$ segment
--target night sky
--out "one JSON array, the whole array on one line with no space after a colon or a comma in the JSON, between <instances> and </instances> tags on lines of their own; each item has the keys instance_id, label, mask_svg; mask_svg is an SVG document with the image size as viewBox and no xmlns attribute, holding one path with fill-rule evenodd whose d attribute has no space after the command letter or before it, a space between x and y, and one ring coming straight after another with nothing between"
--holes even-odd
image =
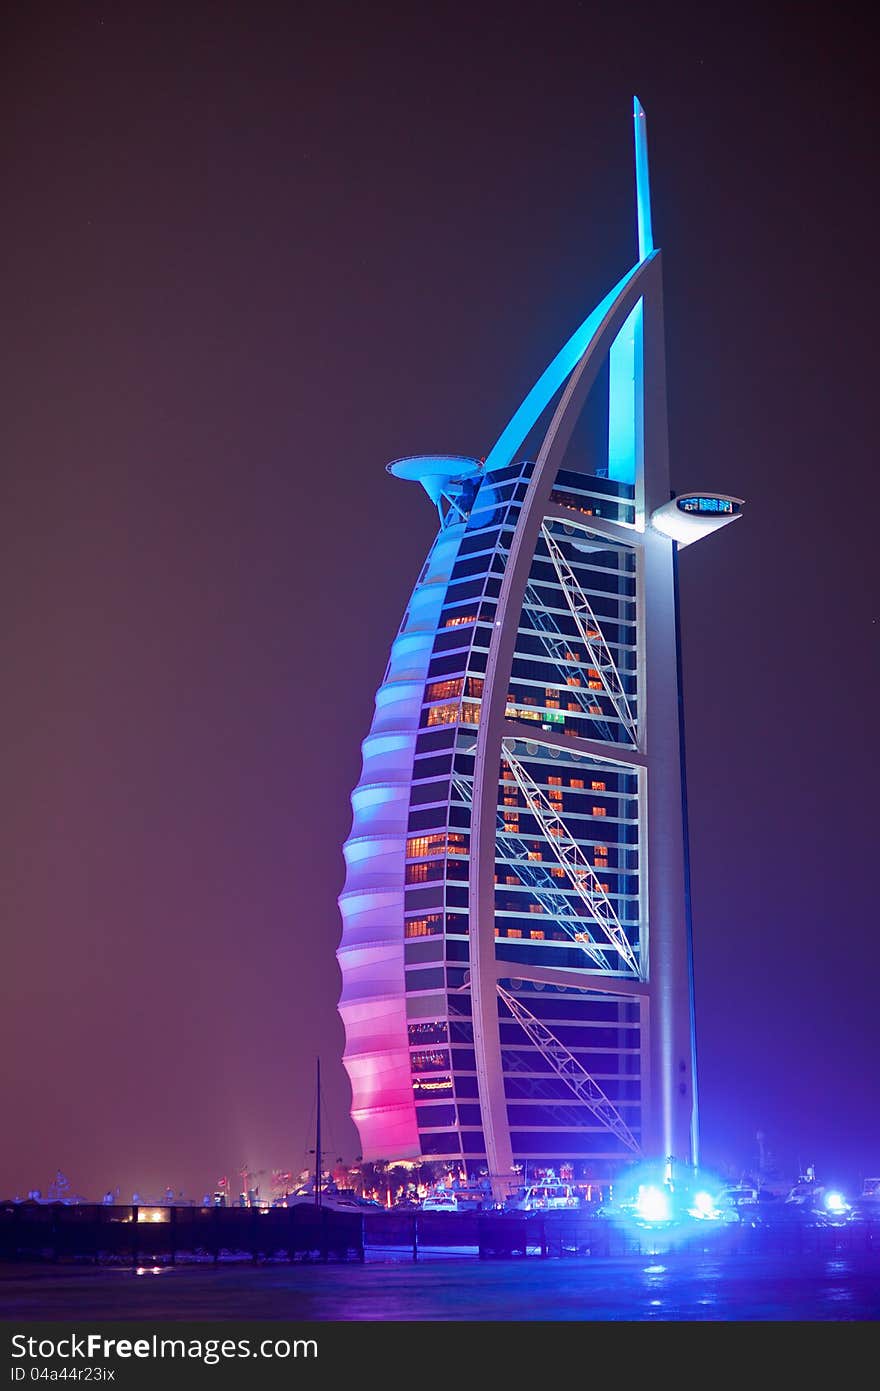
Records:
<instances>
[{"instance_id":1,"label":"night sky","mask_svg":"<svg viewBox=\"0 0 880 1391\"><path fill-rule=\"evenodd\" d=\"M703 1140L708 1161L749 1165L760 1129L786 1172L812 1160L828 1178L880 1171L876 786L878 673L875 223L878 202L871 34L835 7L610 6L554 0L545 5L29 5L5 22L3 96L2 722L0 1049L0 1197L46 1185L59 1166L82 1194L174 1187L199 1196L225 1173L306 1167L314 1117L314 1057L322 1057L330 1157L357 1155L338 1014L337 907L353 785L389 647L435 529L422 492L385 475L386 460L428 451L483 455L551 355L636 258L631 100L637 92L648 114L655 238L664 253L672 482L745 497L744 520L680 557Z\"/></svg>"}]
</instances>

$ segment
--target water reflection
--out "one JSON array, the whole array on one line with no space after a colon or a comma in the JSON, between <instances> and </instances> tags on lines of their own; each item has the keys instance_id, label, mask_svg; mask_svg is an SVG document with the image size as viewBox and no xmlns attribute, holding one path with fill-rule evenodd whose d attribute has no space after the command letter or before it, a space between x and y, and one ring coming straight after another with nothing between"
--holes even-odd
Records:
<instances>
[{"instance_id":1,"label":"water reflection","mask_svg":"<svg viewBox=\"0 0 880 1391\"><path fill-rule=\"evenodd\" d=\"M880 1247L840 1259L803 1251L723 1258L676 1254L665 1262L644 1263L645 1255L616 1258L593 1256L483 1260L460 1258L347 1265L290 1263L147 1266L123 1269L57 1268L38 1281L27 1269L3 1272L6 1314L17 1319L89 1318L190 1319L292 1318L298 1320L552 1321L607 1322L701 1320L875 1320L880 1312Z\"/></svg>"}]
</instances>

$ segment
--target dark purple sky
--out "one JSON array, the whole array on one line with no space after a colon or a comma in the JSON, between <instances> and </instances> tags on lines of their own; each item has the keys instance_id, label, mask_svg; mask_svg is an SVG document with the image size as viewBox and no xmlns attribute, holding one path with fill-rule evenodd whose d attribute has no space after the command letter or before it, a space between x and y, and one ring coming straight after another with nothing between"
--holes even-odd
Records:
<instances>
[{"instance_id":1,"label":"dark purple sky","mask_svg":"<svg viewBox=\"0 0 880 1391\"><path fill-rule=\"evenodd\" d=\"M2 902L0 1195L41 1185L61 1166L80 1192L172 1186L199 1194L239 1166L300 1169L308 1162L316 1053L325 1071L328 1149L354 1157L335 958L349 796L392 637L433 533L432 510L417 490L388 478L383 463L410 451L485 452L546 361L635 258L630 98L637 92L648 111L656 239L664 251L673 482L745 496L745 520L681 557L701 1089L707 1159L748 1162L759 1127L787 1166L813 1159L822 1172L876 1172L880 1163L876 778L879 609L876 574L876 126L868 34L848 18L791 5L717 15L711 7L606 7L560 0L555 5L291 6L24 6L3 37L4 381L2 492Z\"/></svg>"}]
</instances>

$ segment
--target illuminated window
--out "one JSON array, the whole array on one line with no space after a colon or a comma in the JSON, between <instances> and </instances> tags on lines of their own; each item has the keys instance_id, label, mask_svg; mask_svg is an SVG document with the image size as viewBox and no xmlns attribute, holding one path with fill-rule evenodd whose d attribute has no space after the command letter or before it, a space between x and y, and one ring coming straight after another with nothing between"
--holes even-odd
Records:
<instances>
[{"instance_id":1,"label":"illuminated window","mask_svg":"<svg viewBox=\"0 0 880 1391\"><path fill-rule=\"evenodd\" d=\"M463 678L432 682L426 688L425 697L426 701L441 700L449 699L460 695L463 687Z\"/></svg>"},{"instance_id":2,"label":"illuminated window","mask_svg":"<svg viewBox=\"0 0 880 1391\"><path fill-rule=\"evenodd\" d=\"M449 1055L447 1051L435 1050L416 1052L411 1053L411 1067L413 1071L429 1071L440 1068L449 1068Z\"/></svg>"},{"instance_id":3,"label":"illuminated window","mask_svg":"<svg viewBox=\"0 0 880 1391\"><path fill-rule=\"evenodd\" d=\"M508 875L505 879L506 885L511 886L518 886L520 883L520 881L516 875Z\"/></svg>"},{"instance_id":4,"label":"illuminated window","mask_svg":"<svg viewBox=\"0 0 880 1391\"><path fill-rule=\"evenodd\" d=\"M505 821L518 822L518 811L513 809L513 811L505 809L502 814ZM508 802L508 799L504 800Z\"/></svg>"},{"instance_id":5,"label":"illuminated window","mask_svg":"<svg viewBox=\"0 0 880 1391\"><path fill-rule=\"evenodd\" d=\"M588 668L588 678L599 679L600 674L598 670L592 668Z\"/></svg>"},{"instance_id":6,"label":"illuminated window","mask_svg":"<svg viewBox=\"0 0 880 1391\"><path fill-rule=\"evenodd\" d=\"M558 866L553 866L550 871L553 876L559 878L564 878L566 873L562 867Z\"/></svg>"},{"instance_id":7,"label":"illuminated window","mask_svg":"<svg viewBox=\"0 0 880 1391\"><path fill-rule=\"evenodd\" d=\"M567 685L573 687L580 687L582 683L580 678L576 676L568 676L567 679Z\"/></svg>"},{"instance_id":8,"label":"illuminated window","mask_svg":"<svg viewBox=\"0 0 880 1391\"><path fill-rule=\"evenodd\" d=\"M546 708L551 709L560 709L560 701L554 697L547 696L545 702Z\"/></svg>"},{"instance_id":9,"label":"illuminated window","mask_svg":"<svg viewBox=\"0 0 880 1391\"><path fill-rule=\"evenodd\" d=\"M452 1080L450 1075L440 1077L417 1077L413 1079L413 1090L417 1093L452 1091Z\"/></svg>"},{"instance_id":10,"label":"illuminated window","mask_svg":"<svg viewBox=\"0 0 880 1391\"><path fill-rule=\"evenodd\" d=\"M529 909L530 913L543 913L544 911L543 905L536 903L529 903Z\"/></svg>"},{"instance_id":11,"label":"illuminated window","mask_svg":"<svg viewBox=\"0 0 880 1391\"><path fill-rule=\"evenodd\" d=\"M567 702L567 709L571 712L577 712L581 709L580 705L576 702Z\"/></svg>"},{"instance_id":12,"label":"illuminated window","mask_svg":"<svg viewBox=\"0 0 880 1391\"><path fill-rule=\"evenodd\" d=\"M433 1020L408 1025L408 1034L411 1045L418 1046L436 1042L448 1042L448 1025L446 1020Z\"/></svg>"},{"instance_id":13,"label":"illuminated window","mask_svg":"<svg viewBox=\"0 0 880 1391\"><path fill-rule=\"evenodd\" d=\"M473 725L479 723L481 706L464 702L462 708L462 719L463 723Z\"/></svg>"},{"instance_id":14,"label":"illuminated window","mask_svg":"<svg viewBox=\"0 0 880 1391\"><path fill-rule=\"evenodd\" d=\"M541 717L538 711L533 709L528 709L514 705L507 705L505 712L506 717L525 720L540 721Z\"/></svg>"},{"instance_id":15,"label":"illuminated window","mask_svg":"<svg viewBox=\"0 0 880 1391\"><path fill-rule=\"evenodd\" d=\"M507 928L506 935L511 938L522 938L522 930L515 928Z\"/></svg>"},{"instance_id":16,"label":"illuminated window","mask_svg":"<svg viewBox=\"0 0 880 1391\"><path fill-rule=\"evenodd\" d=\"M607 856L609 852L607 846L597 845L595 848L595 854L602 856Z\"/></svg>"},{"instance_id":17,"label":"illuminated window","mask_svg":"<svg viewBox=\"0 0 880 1391\"><path fill-rule=\"evenodd\" d=\"M437 833L409 838L406 844L406 857L412 859L441 855L445 852L447 844L447 835L446 831ZM465 841L462 833L450 833L449 839L461 844Z\"/></svg>"},{"instance_id":18,"label":"illuminated window","mask_svg":"<svg viewBox=\"0 0 880 1391\"><path fill-rule=\"evenodd\" d=\"M599 868L607 868L609 863L607 857L596 855L594 858L594 867Z\"/></svg>"},{"instance_id":19,"label":"illuminated window","mask_svg":"<svg viewBox=\"0 0 880 1391\"><path fill-rule=\"evenodd\" d=\"M513 774L509 767L506 764L502 769L502 778L508 780L513 779Z\"/></svg>"},{"instance_id":20,"label":"illuminated window","mask_svg":"<svg viewBox=\"0 0 880 1391\"><path fill-rule=\"evenodd\" d=\"M577 778L570 778L570 787L575 788L583 789L585 785L583 779Z\"/></svg>"},{"instance_id":21,"label":"illuminated window","mask_svg":"<svg viewBox=\"0 0 880 1391\"><path fill-rule=\"evenodd\" d=\"M596 705L590 705L588 708L588 712L593 715L602 715L602 711L600 706Z\"/></svg>"},{"instance_id":22,"label":"illuminated window","mask_svg":"<svg viewBox=\"0 0 880 1391\"><path fill-rule=\"evenodd\" d=\"M434 706L429 708L427 714L427 725L431 726L454 723L458 721L459 717L459 705L447 705L445 706Z\"/></svg>"},{"instance_id":23,"label":"illuminated window","mask_svg":"<svg viewBox=\"0 0 880 1391\"><path fill-rule=\"evenodd\" d=\"M606 783L603 781L591 781L591 790L601 792L606 792Z\"/></svg>"},{"instance_id":24,"label":"illuminated window","mask_svg":"<svg viewBox=\"0 0 880 1391\"><path fill-rule=\"evenodd\" d=\"M445 627L448 628L476 623L477 615L457 615L448 618L445 622Z\"/></svg>"},{"instance_id":25,"label":"illuminated window","mask_svg":"<svg viewBox=\"0 0 880 1391\"><path fill-rule=\"evenodd\" d=\"M553 775L549 775L547 781L550 786L561 786L562 782L561 776Z\"/></svg>"},{"instance_id":26,"label":"illuminated window","mask_svg":"<svg viewBox=\"0 0 880 1391\"><path fill-rule=\"evenodd\" d=\"M425 918L408 920L405 924L404 933L406 938L416 938L434 935L440 931L440 915L432 915Z\"/></svg>"},{"instance_id":27,"label":"illuminated window","mask_svg":"<svg viewBox=\"0 0 880 1391\"><path fill-rule=\"evenodd\" d=\"M593 806L592 809L592 815L595 817L606 816L607 812L605 807Z\"/></svg>"},{"instance_id":28,"label":"illuminated window","mask_svg":"<svg viewBox=\"0 0 880 1391\"><path fill-rule=\"evenodd\" d=\"M598 629L589 629L586 634L587 638L592 639L596 639L602 637Z\"/></svg>"},{"instance_id":29,"label":"illuminated window","mask_svg":"<svg viewBox=\"0 0 880 1391\"><path fill-rule=\"evenodd\" d=\"M537 862L541 862L543 857L540 851L531 851L526 853L529 861Z\"/></svg>"},{"instance_id":30,"label":"illuminated window","mask_svg":"<svg viewBox=\"0 0 880 1391\"><path fill-rule=\"evenodd\" d=\"M587 684L589 689L596 691L602 691L603 687L600 681L590 679Z\"/></svg>"},{"instance_id":31,"label":"illuminated window","mask_svg":"<svg viewBox=\"0 0 880 1391\"><path fill-rule=\"evenodd\" d=\"M547 828L550 835L556 838L562 838L565 833L563 827L554 825Z\"/></svg>"},{"instance_id":32,"label":"illuminated window","mask_svg":"<svg viewBox=\"0 0 880 1391\"><path fill-rule=\"evenodd\" d=\"M530 930L530 938L533 940L545 940L545 934L543 930Z\"/></svg>"},{"instance_id":33,"label":"illuminated window","mask_svg":"<svg viewBox=\"0 0 880 1391\"><path fill-rule=\"evenodd\" d=\"M580 661L580 657L578 653L571 651L565 651L565 660L572 662L579 663Z\"/></svg>"},{"instance_id":34,"label":"illuminated window","mask_svg":"<svg viewBox=\"0 0 880 1391\"><path fill-rule=\"evenodd\" d=\"M422 861L421 863L411 864L406 867L406 882L409 884L426 881L429 877L429 865Z\"/></svg>"},{"instance_id":35,"label":"illuminated window","mask_svg":"<svg viewBox=\"0 0 880 1391\"><path fill-rule=\"evenodd\" d=\"M607 883L600 882L599 886L602 891L607 894L610 892L610 885Z\"/></svg>"},{"instance_id":36,"label":"illuminated window","mask_svg":"<svg viewBox=\"0 0 880 1391\"><path fill-rule=\"evenodd\" d=\"M468 677L467 684L467 694L472 697L478 698L482 697L484 685L484 679L479 677Z\"/></svg>"},{"instance_id":37,"label":"illuminated window","mask_svg":"<svg viewBox=\"0 0 880 1391\"><path fill-rule=\"evenodd\" d=\"M503 803L506 806L518 806L518 799L516 795L504 796Z\"/></svg>"}]
</instances>

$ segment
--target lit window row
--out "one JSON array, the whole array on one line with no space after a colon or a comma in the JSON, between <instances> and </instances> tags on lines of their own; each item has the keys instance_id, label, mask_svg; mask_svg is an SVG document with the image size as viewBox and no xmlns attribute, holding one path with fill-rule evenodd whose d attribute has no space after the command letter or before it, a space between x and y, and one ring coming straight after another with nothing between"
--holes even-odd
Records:
<instances>
[{"instance_id":1,"label":"lit window row","mask_svg":"<svg viewBox=\"0 0 880 1391\"><path fill-rule=\"evenodd\" d=\"M447 851L451 854L467 854L466 835L462 832L445 831L426 835L411 837L406 841L406 859L420 859L435 856L443 856Z\"/></svg>"},{"instance_id":2,"label":"lit window row","mask_svg":"<svg viewBox=\"0 0 880 1391\"><path fill-rule=\"evenodd\" d=\"M459 705L432 706L427 710L427 726L432 726L455 723L459 721Z\"/></svg>"},{"instance_id":3,"label":"lit window row","mask_svg":"<svg viewBox=\"0 0 880 1391\"><path fill-rule=\"evenodd\" d=\"M406 938L415 938L435 935L441 931L441 918L439 914L435 914L419 919L412 919L405 922L404 934Z\"/></svg>"},{"instance_id":4,"label":"lit window row","mask_svg":"<svg viewBox=\"0 0 880 1391\"><path fill-rule=\"evenodd\" d=\"M448 1051L431 1050L429 1051L415 1052L411 1053L411 1067L413 1071L423 1071L449 1067L449 1055Z\"/></svg>"},{"instance_id":5,"label":"lit window row","mask_svg":"<svg viewBox=\"0 0 880 1391\"><path fill-rule=\"evenodd\" d=\"M432 682L426 687L425 696L426 701L444 700L453 698L461 695L463 687L463 678L452 679Z\"/></svg>"}]
</instances>

